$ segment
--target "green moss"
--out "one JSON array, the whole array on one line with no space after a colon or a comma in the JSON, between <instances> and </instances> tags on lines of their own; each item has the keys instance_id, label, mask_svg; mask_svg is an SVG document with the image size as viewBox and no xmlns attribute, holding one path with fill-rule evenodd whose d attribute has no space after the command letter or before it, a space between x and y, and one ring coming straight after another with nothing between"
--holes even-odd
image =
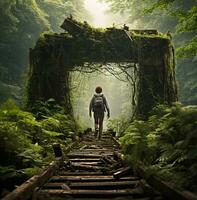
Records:
<instances>
[{"instance_id":1,"label":"green moss","mask_svg":"<svg viewBox=\"0 0 197 200\"><path fill-rule=\"evenodd\" d=\"M101 63L101 65L92 65L92 70L96 70L103 64L109 63L132 62L139 64L138 83L138 96L136 104L136 114L147 116L148 113L156 103L170 103L177 100L177 96L175 76L175 56L172 47L170 38L163 34L159 33L155 30L130 30L130 37L125 30L113 27L105 29L97 29L90 26L86 23L79 22L68 17L61 26L67 32L59 34L45 34L37 43L35 47L30 54L30 61L31 71L29 79L28 98L28 106L32 108L36 105L39 100L46 101L52 97L58 104L63 106L65 113L72 113L72 107L70 97L70 86L69 75L70 71L75 70L78 66L84 68L86 67L85 63ZM48 113L46 107L40 113Z\"/></svg>"}]
</instances>

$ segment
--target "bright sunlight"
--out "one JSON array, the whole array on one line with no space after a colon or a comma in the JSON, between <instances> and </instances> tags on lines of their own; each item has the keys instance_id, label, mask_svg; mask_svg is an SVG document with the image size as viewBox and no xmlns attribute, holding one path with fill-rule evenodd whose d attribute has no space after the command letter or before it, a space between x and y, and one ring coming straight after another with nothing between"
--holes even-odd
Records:
<instances>
[{"instance_id":1,"label":"bright sunlight","mask_svg":"<svg viewBox=\"0 0 197 200\"><path fill-rule=\"evenodd\" d=\"M106 27L111 25L111 24L110 20L111 21L109 17L106 13L106 12L109 8L109 6L108 4L103 2L99 2L98 0L85 0L85 7L91 14L93 18L92 22L90 23L93 25L97 27Z\"/></svg>"}]
</instances>

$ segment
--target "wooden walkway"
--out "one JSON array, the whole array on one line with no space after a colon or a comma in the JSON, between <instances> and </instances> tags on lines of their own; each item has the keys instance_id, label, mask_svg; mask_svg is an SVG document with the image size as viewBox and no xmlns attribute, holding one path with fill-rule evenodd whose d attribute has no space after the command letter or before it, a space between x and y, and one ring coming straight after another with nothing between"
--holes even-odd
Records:
<instances>
[{"instance_id":1,"label":"wooden walkway","mask_svg":"<svg viewBox=\"0 0 197 200\"><path fill-rule=\"evenodd\" d=\"M43 171L40 175L36 175L31 178L12 192L6 196L3 200L63 200L67 199L84 200L88 199L95 200L101 199L132 200L196 200L196 196L190 193L184 194L171 188L167 184L152 177L151 178L152 185L156 188L160 189L160 192L166 196L164 197L149 185L146 181L149 177L145 180L138 176L134 175L132 169L124 163L121 157L119 144L111 134L105 133L101 140L96 140L93 134L86 135L79 144L73 145L70 152L65 156L67 158L59 157L49 165L47 169Z\"/></svg>"},{"instance_id":2,"label":"wooden walkway","mask_svg":"<svg viewBox=\"0 0 197 200\"><path fill-rule=\"evenodd\" d=\"M140 200L159 199L163 199L160 195L152 190L151 187L146 184L144 180L139 177L134 176L131 169L122 162L121 158L119 158L119 145L110 134L105 134L101 140L95 140L93 135L86 136L79 146L74 147L71 152L67 155L69 159L63 163L64 164L45 184L34 193L34 199L40 200L61 199L106 199L136 199ZM146 192L147 189L150 193Z\"/></svg>"}]
</instances>

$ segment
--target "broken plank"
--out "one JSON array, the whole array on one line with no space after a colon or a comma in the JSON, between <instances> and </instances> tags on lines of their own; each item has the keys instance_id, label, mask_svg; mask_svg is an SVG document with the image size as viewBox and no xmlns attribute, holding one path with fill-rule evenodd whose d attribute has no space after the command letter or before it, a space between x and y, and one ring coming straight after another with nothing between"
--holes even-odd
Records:
<instances>
[{"instance_id":1,"label":"broken plank","mask_svg":"<svg viewBox=\"0 0 197 200\"><path fill-rule=\"evenodd\" d=\"M58 157L60 158L56 158L55 161L54 161L50 163L48 168L43 171L40 175L36 175L29 179L21 185L18 187L13 191L3 198L3 200L28 200L32 195L35 188L38 187L42 186L53 174L59 167L62 162L62 157Z\"/></svg>"},{"instance_id":2,"label":"broken plank","mask_svg":"<svg viewBox=\"0 0 197 200\"><path fill-rule=\"evenodd\" d=\"M122 168L117 171L114 173L113 172L113 176L115 179L119 179L121 177L125 175L129 175L127 174L131 173L132 169L129 167L124 167L126 168Z\"/></svg>"}]
</instances>

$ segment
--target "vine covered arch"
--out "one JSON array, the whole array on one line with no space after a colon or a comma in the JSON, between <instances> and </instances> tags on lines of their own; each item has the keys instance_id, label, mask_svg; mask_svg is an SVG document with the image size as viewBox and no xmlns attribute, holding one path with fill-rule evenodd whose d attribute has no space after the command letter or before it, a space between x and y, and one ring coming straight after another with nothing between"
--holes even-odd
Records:
<instances>
[{"instance_id":1,"label":"vine covered arch","mask_svg":"<svg viewBox=\"0 0 197 200\"><path fill-rule=\"evenodd\" d=\"M85 22L81 23L71 18L67 18L61 26L66 31L63 33L46 33L41 36L35 45L34 49L30 49L30 69L28 91L28 106L31 107L35 104L37 100L47 100L50 98L54 98L58 104L64 105L66 113L72 112L72 106L70 100L69 87L69 72L79 67L83 70L88 69L94 63L99 63L104 65L108 63L136 63L132 66L136 68L137 84L134 85L136 92L135 96L136 102L135 110L137 115L147 115L154 105L158 103L171 103L177 100L177 89L175 77L175 60L174 49L169 38L165 35L159 33L155 30L128 30L128 26L124 29L118 29L114 27L104 29L94 29ZM102 65L97 65L98 69Z\"/></svg>"}]
</instances>

